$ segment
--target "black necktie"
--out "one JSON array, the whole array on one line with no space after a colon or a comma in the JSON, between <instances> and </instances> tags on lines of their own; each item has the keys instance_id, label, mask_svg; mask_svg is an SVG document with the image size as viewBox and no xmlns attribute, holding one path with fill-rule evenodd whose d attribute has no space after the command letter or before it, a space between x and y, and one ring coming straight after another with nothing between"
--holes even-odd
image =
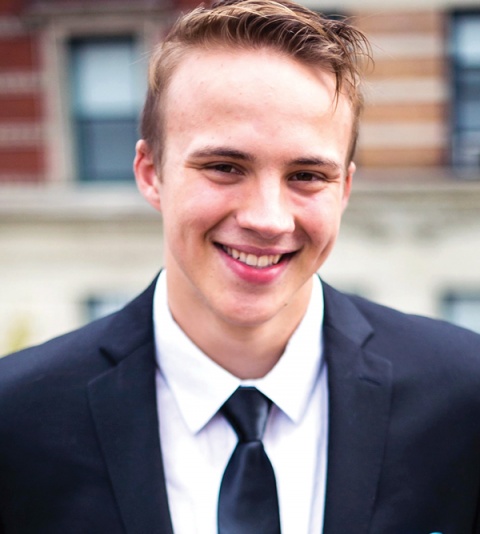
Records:
<instances>
[{"instance_id":1,"label":"black necktie","mask_svg":"<svg viewBox=\"0 0 480 534\"><path fill-rule=\"evenodd\" d=\"M218 510L218 534L280 534L280 523L277 492L274 471L263 446L262 440L271 403L263 394L253 387L239 387L220 409L238 435L238 443L226 467L220 488Z\"/></svg>"}]
</instances>

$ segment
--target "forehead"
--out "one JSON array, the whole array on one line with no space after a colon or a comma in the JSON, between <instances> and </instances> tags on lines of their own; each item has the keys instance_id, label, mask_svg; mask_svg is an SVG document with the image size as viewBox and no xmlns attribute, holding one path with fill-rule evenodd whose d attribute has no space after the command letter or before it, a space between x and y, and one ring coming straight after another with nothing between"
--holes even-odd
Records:
<instances>
[{"instance_id":1,"label":"forehead","mask_svg":"<svg viewBox=\"0 0 480 534\"><path fill-rule=\"evenodd\" d=\"M197 89L212 90L219 87L223 89L229 85L237 90L245 92L252 83L263 85L264 89L270 92L275 85L271 78L273 74L277 82L283 72L289 71L295 78L291 80L291 87L301 77L304 81L309 80L312 87L319 84L327 88L332 94L332 100L335 92L335 78L333 74L320 67L306 64L273 48L244 48L220 47L209 48L196 47L184 52L173 70L167 93L170 98L181 89ZM339 95L340 99L344 99L343 95ZM307 89L304 84L302 90Z\"/></svg>"},{"instance_id":2,"label":"forehead","mask_svg":"<svg viewBox=\"0 0 480 534\"><path fill-rule=\"evenodd\" d=\"M296 132L294 141L302 142L301 137L311 137L312 133L328 130L343 145L348 145L353 123L353 116L350 101L344 94L336 95L335 75L320 68L306 65L273 49L242 50L227 48L219 48L214 50L195 49L188 52L177 66L171 78L164 102L165 133L167 144L170 135L180 133L188 138L194 130L214 137L216 133L226 136L249 131L258 136L278 138L283 134Z\"/></svg>"}]
</instances>

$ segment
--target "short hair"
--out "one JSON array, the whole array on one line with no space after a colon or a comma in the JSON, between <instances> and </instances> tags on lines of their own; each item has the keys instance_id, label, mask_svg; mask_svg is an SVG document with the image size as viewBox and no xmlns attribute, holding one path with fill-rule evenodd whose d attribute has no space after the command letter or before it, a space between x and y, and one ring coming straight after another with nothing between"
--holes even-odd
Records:
<instances>
[{"instance_id":1,"label":"short hair","mask_svg":"<svg viewBox=\"0 0 480 534\"><path fill-rule=\"evenodd\" d=\"M179 18L160 45L155 49L150 60L148 80L148 91L141 119L141 137L150 145L156 165L160 165L165 138L163 108L164 98L171 77L181 60L190 50L224 48L248 50L266 48L278 51L309 66L319 67L334 74L336 81L336 100L343 93L349 98L353 112L353 121L348 163L353 157L358 136L359 118L364 103L360 85L364 65L371 60L370 46L366 37L361 31L344 21L326 17L288 0L226 0L214 4L210 7L201 6Z\"/></svg>"}]
</instances>

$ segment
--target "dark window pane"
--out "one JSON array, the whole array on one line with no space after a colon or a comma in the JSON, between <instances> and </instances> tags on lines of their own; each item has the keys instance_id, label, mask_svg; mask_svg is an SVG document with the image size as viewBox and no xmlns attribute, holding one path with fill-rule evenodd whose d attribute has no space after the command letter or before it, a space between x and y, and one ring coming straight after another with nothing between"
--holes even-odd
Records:
<instances>
[{"instance_id":1,"label":"dark window pane","mask_svg":"<svg viewBox=\"0 0 480 534\"><path fill-rule=\"evenodd\" d=\"M89 297L83 304L84 313L87 322L95 320L115 312L122 308L130 299L132 297L125 294L107 294L103 295L97 295Z\"/></svg>"},{"instance_id":2,"label":"dark window pane","mask_svg":"<svg viewBox=\"0 0 480 534\"><path fill-rule=\"evenodd\" d=\"M480 292L470 293L472 294L452 293L445 296L442 303L443 315L447 320L480 333Z\"/></svg>"},{"instance_id":3,"label":"dark window pane","mask_svg":"<svg viewBox=\"0 0 480 534\"><path fill-rule=\"evenodd\" d=\"M452 141L453 143L454 164L459 166L480 167L480 131L473 131L462 131L454 133Z\"/></svg>"},{"instance_id":4,"label":"dark window pane","mask_svg":"<svg viewBox=\"0 0 480 534\"><path fill-rule=\"evenodd\" d=\"M122 181L133 180L132 168L135 143L137 138L136 121L129 119L122 120L112 120L78 121L78 129L80 158L83 162L82 179L88 181L98 180L103 181Z\"/></svg>"}]
</instances>

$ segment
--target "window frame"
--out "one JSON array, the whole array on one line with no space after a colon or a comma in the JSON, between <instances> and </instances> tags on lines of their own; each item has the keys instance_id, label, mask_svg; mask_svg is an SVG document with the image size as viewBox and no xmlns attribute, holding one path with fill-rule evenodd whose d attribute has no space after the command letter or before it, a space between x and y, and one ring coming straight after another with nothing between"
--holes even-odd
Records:
<instances>
[{"instance_id":1,"label":"window frame","mask_svg":"<svg viewBox=\"0 0 480 534\"><path fill-rule=\"evenodd\" d=\"M83 16L77 13L73 15L61 15L57 13L46 22L45 30L42 34L41 49L42 60L44 67L44 93L45 121L47 125L46 136L46 152L47 156L46 183L89 186L98 182L84 182L78 179L76 166L77 156L74 138L74 128L70 111L69 86L70 82L68 77L69 65L68 43L73 39L80 38L111 37L131 35L137 44L145 74L144 79L146 84L148 57L148 53L158 42L168 27L169 19L166 13L156 13L120 14L113 12L102 16ZM120 186L124 182L118 182Z\"/></svg>"},{"instance_id":2,"label":"window frame","mask_svg":"<svg viewBox=\"0 0 480 534\"><path fill-rule=\"evenodd\" d=\"M469 133L477 134L480 142L480 128L471 130L462 127L460 123L461 107L462 98L461 94L465 89L465 84L461 80L465 73L474 69L469 69L462 67L459 57L459 50L457 42L458 38L458 34L459 20L467 17L477 17L480 23L480 9L474 8L468 8L464 9L455 9L450 14L450 47L451 96L450 145L451 163L454 168L461 169L480 169L480 149L479 151L477 164L466 164L461 161L462 157L461 153L463 144L459 142L459 137ZM480 56L478 69L480 77Z\"/></svg>"},{"instance_id":3,"label":"window frame","mask_svg":"<svg viewBox=\"0 0 480 534\"><path fill-rule=\"evenodd\" d=\"M135 143L138 138L138 122L141 109L140 107L132 113L113 115L106 113L102 115L89 115L79 107L76 98L74 84L79 81L75 63L75 48L85 45L122 44L128 43L131 48L130 52L135 56L139 55L138 48L138 41L135 35L128 33L127 34L101 35L73 37L67 42L69 61L69 105L72 127L72 141L76 158L76 181L83 183L133 183L133 175L131 162L126 166L124 175L113 173L110 177L105 173L99 177L89 172L89 163L92 159L92 154L89 148L87 133L88 129L93 129L100 126L117 125L124 122L126 126L125 134L134 134L130 147L132 151L132 163ZM140 82L141 91L145 75Z\"/></svg>"}]
</instances>

